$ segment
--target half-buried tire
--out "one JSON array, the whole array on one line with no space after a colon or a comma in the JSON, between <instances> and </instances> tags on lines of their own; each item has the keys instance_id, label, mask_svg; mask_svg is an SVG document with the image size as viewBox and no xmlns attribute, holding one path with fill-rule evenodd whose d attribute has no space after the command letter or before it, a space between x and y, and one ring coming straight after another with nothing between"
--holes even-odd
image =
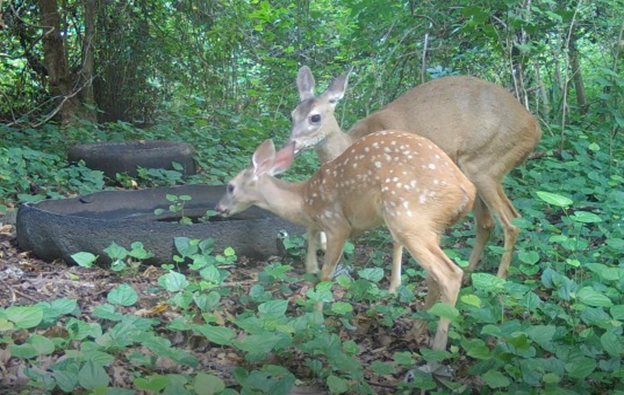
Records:
<instances>
[{"instance_id":1,"label":"half-buried tire","mask_svg":"<svg viewBox=\"0 0 624 395\"><path fill-rule=\"evenodd\" d=\"M187 195L192 197L184 206L184 216L197 219L214 207L225 191L225 186L188 185L179 187L154 188L137 191L105 191L74 198L51 200L22 204L17 212L16 227L17 239L20 249L31 251L38 257L47 261L61 258L73 264L71 254L83 251L99 255L101 263L110 263L104 250L114 242L128 250L134 241L142 241L147 251L156 255L145 263L157 264L170 262L175 251L174 238L179 236L202 240L208 238L215 239L215 250L219 252L231 245L239 256L246 256L252 259L265 259L271 256L282 254L279 238L283 230L289 234L303 234L305 230L261 209L253 207L237 216L227 219L217 218L207 223L200 222L187 225L179 224L180 214L167 211L171 203L166 199L167 195ZM161 207L166 213L157 216L153 212Z\"/></svg>"},{"instance_id":2,"label":"half-buried tire","mask_svg":"<svg viewBox=\"0 0 624 395\"><path fill-rule=\"evenodd\" d=\"M127 142L107 142L76 145L68 150L67 158L71 162L77 162L83 160L88 168L103 171L108 178L115 178L116 173L124 173L136 178L138 167L173 170L173 162L181 164L183 176L196 174L196 167L193 157L195 153L194 147L188 143L168 141L129 141Z\"/></svg>"}]
</instances>

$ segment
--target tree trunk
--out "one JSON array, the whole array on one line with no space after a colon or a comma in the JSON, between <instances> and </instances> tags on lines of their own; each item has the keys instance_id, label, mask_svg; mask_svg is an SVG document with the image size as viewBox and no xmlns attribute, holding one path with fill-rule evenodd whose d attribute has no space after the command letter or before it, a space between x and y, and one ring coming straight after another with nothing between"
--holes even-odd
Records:
<instances>
[{"instance_id":1,"label":"tree trunk","mask_svg":"<svg viewBox=\"0 0 624 395\"><path fill-rule=\"evenodd\" d=\"M569 49L570 64L572 72L572 80L573 78L576 93L577 103L579 109L579 113L583 115L587 114L588 108L588 104L586 95L584 85L582 74L580 66L579 55L576 45L576 37L571 37Z\"/></svg>"},{"instance_id":2,"label":"tree trunk","mask_svg":"<svg viewBox=\"0 0 624 395\"><path fill-rule=\"evenodd\" d=\"M61 28L61 20L56 0L38 0L38 4L41 12L41 23L44 29L43 41L44 63L48 76L48 81L50 94L54 97L56 107L51 116L59 115L62 125L65 126L72 124L78 118L82 118L91 111L83 107L77 95L82 87L81 83L74 89L73 79L69 69L66 53L63 43ZM93 67L92 60L89 66Z\"/></svg>"},{"instance_id":3,"label":"tree trunk","mask_svg":"<svg viewBox=\"0 0 624 395\"><path fill-rule=\"evenodd\" d=\"M84 16L85 32L83 40L83 61L79 77L79 81L82 88L80 92L81 105L82 109L81 113L82 117L92 122L96 122L96 116L93 84L94 66L94 50L95 38L94 34L95 28L95 17L96 11L95 0L84 0Z\"/></svg>"}]
</instances>

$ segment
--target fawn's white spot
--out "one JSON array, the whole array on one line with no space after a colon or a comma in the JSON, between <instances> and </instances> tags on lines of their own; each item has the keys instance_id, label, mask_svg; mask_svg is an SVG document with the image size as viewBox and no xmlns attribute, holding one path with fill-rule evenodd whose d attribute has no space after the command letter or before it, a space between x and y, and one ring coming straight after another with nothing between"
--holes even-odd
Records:
<instances>
[{"instance_id":1,"label":"fawn's white spot","mask_svg":"<svg viewBox=\"0 0 624 395\"><path fill-rule=\"evenodd\" d=\"M428 166L428 168L432 170L435 169L435 165L432 163L431 162Z\"/></svg>"}]
</instances>

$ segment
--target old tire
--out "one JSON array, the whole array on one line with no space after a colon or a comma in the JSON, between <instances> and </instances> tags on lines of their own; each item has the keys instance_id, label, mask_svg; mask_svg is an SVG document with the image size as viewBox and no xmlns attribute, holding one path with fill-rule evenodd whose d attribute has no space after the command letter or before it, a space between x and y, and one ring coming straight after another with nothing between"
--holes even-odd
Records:
<instances>
[{"instance_id":1,"label":"old tire","mask_svg":"<svg viewBox=\"0 0 624 395\"><path fill-rule=\"evenodd\" d=\"M137 191L103 191L75 198L41 201L37 203L24 203L19 208L16 221L17 239L20 249L31 251L39 258L49 261L60 258L72 264L71 254L84 251L99 255L101 263L109 262L104 251L113 242L128 249L133 242L140 241L155 257L145 263L158 264L169 262L175 252L174 237L181 236L196 239L215 238L215 250L220 251L229 246L233 247L238 255L258 260L282 253L277 240L282 230L290 234L304 234L304 229L279 218L264 210L253 207L240 215L207 223L195 223L191 225L182 225L177 222L174 214L168 211L164 215L156 216L153 211L158 208L167 209L170 204L165 195L188 195L192 197L185 207L184 214L189 217L200 217L209 209L213 209L225 190L224 186L189 185L180 187L154 188Z\"/></svg>"},{"instance_id":2,"label":"old tire","mask_svg":"<svg viewBox=\"0 0 624 395\"><path fill-rule=\"evenodd\" d=\"M193 157L195 153L194 147L188 143L168 141L129 141L127 142L107 142L76 145L68 150L67 158L71 162L77 162L83 160L88 168L103 171L108 178L115 178L116 173L124 173L136 178L137 172L137 167L173 170L173 162L179 163L183 168L182 172L184 176L196 174L196 167Z\"/></svg>"}]
</instances>

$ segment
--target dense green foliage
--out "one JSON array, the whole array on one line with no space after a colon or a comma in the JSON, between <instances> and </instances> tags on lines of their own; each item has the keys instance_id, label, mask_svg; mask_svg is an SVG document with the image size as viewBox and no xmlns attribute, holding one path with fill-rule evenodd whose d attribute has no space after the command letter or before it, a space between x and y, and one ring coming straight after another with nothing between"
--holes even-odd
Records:
<instances>
[{"instance_id":1,"label":"dense green foliage","mask_svg":"<svg viewBox=\"0 0 624 395\"><path fill-rule=\"evenodd\" d=\"M266 264L249 290L226 282L237 265L235 250L213 251L210 242L177 238L178 255L164 268L154 290L180 315L172 323L123 312L141 296L123 280L108 295L108 303L91 312L81 312L75 300L63 299L0 309L0 347L28 365L28 393L76 392L117 395L134 392L110 388L111 361L122 358L134 367L134 388L164 394L287 394L297 380L314 380L332 393L373 393L369 383L390 375L402 376L416 363L442 361L458 367L457 393L588 394L623 394L624 250L624 152L622 136L624 125L624 1L618 0L588 2L463 0L452 6L437 2L323 1L114 1L68 0L58 5L69 77L77 88L88 54L85 37L91 37L93 102L80 98L87 107L97 111L97 120L62 115L46 65L40 7L45 2L6 0L1 4L0 61L0 212L15 209L20 202L68 196L107 188L170 185L182 179L146 170L135 180L121 174L114 180L65 159L65 149L73 143L165 138L194 144L201 172L185 182L222 183L248 163L250 153L267 136L283 142L290 128L288 115L298 102L294 82L298 66L309 65L321 85L350 66L355 66L346 98L338 107L339 120L348 126L420 82L450 74L470 74L507 86L541 119L544 136L536 156L506 177L505 188L523 217L515 223L522 228L508 281L491 276L502 252L493 240L471 285L463 288L456 309L441 305L414 315L406 306L418 299L423 275L416 264L405 265L404 285L395 299L387 294L384 274L391 249L384 231L375 231L356 241L346 259L356 266L351 276L340 275L333 284L320 284L301 294L301 240L296 238L285 240L291 259ZM366 351L343 335L363 316L390 333L397 323L446 316L452 318L449 351L393 349L391 359L365 364L360 358ZM190 340L185 348L170 345L177 332L242 356L234 374L236 383L227 388L221 376L192 369L198 365ZM132 277L148 254L138 240L133 246L110 246L111 269ZM444 238L445 251L459 264L465 264L475 232L471 227L456 226ZM287 177L303 178L318 166L312 152L300 156ZM417 373L411 387L449 393L426 373ZM170 373L155 363L158 354L188 369L188 374ZM241 303L236 315L223 320L224 300ZM56 353L67 357L42 370L42 361ZM75 260L87 267L94 258L85 250ZM65 329L56 337L42 335L52 325ZM317 301L326 301L325 319L313 307ZM397 383L396 393L411 393L408 384ZM305 370L291 371L294 360L304 361ZM87 5L94 5L93 19L87 17ZM357 248L374 250L365 256Z\"/></svg>"}]
</instances>

